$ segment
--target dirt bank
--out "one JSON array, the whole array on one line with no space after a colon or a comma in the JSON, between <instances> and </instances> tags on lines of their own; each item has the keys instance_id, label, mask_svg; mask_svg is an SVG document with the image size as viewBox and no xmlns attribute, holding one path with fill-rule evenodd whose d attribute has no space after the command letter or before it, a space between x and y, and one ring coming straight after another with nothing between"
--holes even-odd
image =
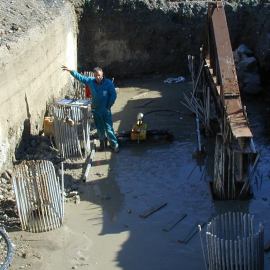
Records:
<instances>
[{"instance_id":1,"label":"dirt bank","mask_svg":"<svg viewBox=\"0 0 270 270\"><path fill-rule=\"evenodd\" d=\"M128 1L117 0L113 1L100 1L89 1L85 8L79 23L78 58L79 68L88 70L97 65L102 65L114 77L124 76L129 77L147 73L154 74L158 73L179 72L183 74L187 71L187 54L198 55L200 47L207 37L206 23L208 2L202 1L142 1L138 0ZM243 43L253 50L260 64L261 71L267 80L270 68L269 63L270 52L269 26L270 6L264 1L252 1L243 0L239 1L227 1L225 6L233 50Z\"/></svg>"}]
</instances>

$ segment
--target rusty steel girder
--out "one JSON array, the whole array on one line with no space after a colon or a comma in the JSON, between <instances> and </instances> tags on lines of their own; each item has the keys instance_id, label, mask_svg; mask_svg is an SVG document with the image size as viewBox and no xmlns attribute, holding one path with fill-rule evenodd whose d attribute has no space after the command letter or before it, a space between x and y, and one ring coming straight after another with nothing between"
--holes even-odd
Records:
<instances>
[{"instance_id":1,"label":"rusty steel girder","mask_svg":"<svg viewBox=\"0 0 270 270\"><path fill-rule=\"evenodd\" d=\"M252 138L253 136L248 124L245 109L241 101L239 86L236 71L227 23L225 11L221 1L217 1L217 4L209 3L208 18L209 23L208 44L208 53L206 57L206 64L209 70L208 73L216 92L217 98L219 99L222 106L232 133L236 139L243 138Z\"/></svg>"}]
</instances>

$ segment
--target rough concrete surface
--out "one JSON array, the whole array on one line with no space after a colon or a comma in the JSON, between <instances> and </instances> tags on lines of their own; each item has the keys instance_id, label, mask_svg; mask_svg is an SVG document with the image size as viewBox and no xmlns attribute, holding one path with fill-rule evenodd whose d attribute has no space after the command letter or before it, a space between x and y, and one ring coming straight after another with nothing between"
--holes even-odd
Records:
<instances>
[{"instance_id":1,"label":"rough concrete surface","mask_svg":"<svg viewBox=\"0 0 270 270\"><path fill-rule=\"evenodd\" d=\"M270 222L269 213L270 188L269 179L270 172L267 164L269 157L269 130L262 122L269 114L269 110L261 105L264 99L246 100L250 120L255 132L255 142L258 149L262 154L258 169L258 179L262 174L262 188L254 184L254 197L251 201L213 202L210 193L208 183L212 176L212 165L211 143L208 143L206 160L200 161L191 157L196 148L196 139L194 118L180 103L183 93L190 90L190 83L174 84L164 84L162 76L148 79L124 82L119 90L117 101L113 108L113 116L116 129L120 131L129 130L134 122L138 112L156 112L146 115L145 120L151 129L169 128L174 134L176 139L171 143L166 142L160 143L122 144L120 153L116 154L109 151L96 153L93 166L86 183L79 181L83 164L65 165L68 182L78 185L80 197L80 204L66 203L64 226L58 230L39 234L34 234L18 231L10 234L16 245L26 252L16 254L11 270L20 269L72 269L111 270L121 269L132 270L169 270L173 269L200 270L204 269L203 257L198 233L186 244L179 243L197 222L207 222L212 216L225 211L248 211L255 214L255 219L265 224L266 239L270 238L269 231ZM161 231L166 224L185 212L188 216L169 232ZM162 202L167 202L166 206L144 220L139 215L151 207ZM265 254L265 270L270 266L270 256ZM170 108L173 112L156 111Z\"/></svg>"},{"instance_id":2,"label":"rough concrete surface","mask_svg":"<svg viewBox=\"0 0 270 270\"><path fill-rule=\"evenodd\" d=\"M1 102L0 111L0 169L5 165L9 165L14 154L16 145L24 133L37 134L42 128L42 121L46 107L47 102L54 97L58 97L70 80L69 76L63 73L60 68L63 63L75 68L77 64L77 25L76 16L73 7L67 3L53 13L54 17L45 17L50 15L49 11L39 14L31 15L29 21L25 17L26 27L31 22L31 28L26 28L24 33L19 33L23 29L11 30L6 30L0 37L1 41L0 52L1 57L0 64L0 98ZM34 13L39 11L38 7L30 8L31 3L20 3L16 6L10 4L9 10L16 9L13 13L13 18L20 12L20 5L24 4ZM9 28L8 23L13 20L9 18L10 14L7 13L3 18L2 23L6 22L5 26ZM26 7L21 9L22 13ZM41 24L40 20L44 20ZM32 18L35 17L36 21Z\"/></svg>"}]
</instances>

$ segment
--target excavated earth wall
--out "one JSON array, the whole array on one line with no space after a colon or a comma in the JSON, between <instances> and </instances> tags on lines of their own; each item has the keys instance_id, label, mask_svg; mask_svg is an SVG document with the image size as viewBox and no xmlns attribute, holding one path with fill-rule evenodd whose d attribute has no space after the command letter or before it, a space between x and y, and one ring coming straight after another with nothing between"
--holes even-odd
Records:
<instances>
[{"instance_id":1,"label":"excavated earth wall","mask_svg":"<svg viewBox=\"0 0 270 270\"><path fill-rule=\"evenodd\" d=\"M73 68L77 67L77 21L73 6L69 3L54 3L54 5L50 5L44 1L21 1L20 0L1 6L1 10L5 9L0 26L1 30L0 41L0 100L1 104L0 109L0 169L8 166L13 159L16 147L24 134L37 134L42 128L42 122L47 103L50 99L59 97L68 85L70 81L69 75L60 71L61 64L65 64Z\"/></svg>"},{"instance_id":2,"label":"excavated earth wall","mask_svg":"<svg viewBox=\"0 0 270 270\"><path fill-rule=\"evenodd\" d=\"M131 0L27 0L13 0L11 1L0 1L0 126L0 170L11 163L17 146L22 138L22 134L37 133L42 127L42 120L46 103L53 97L59 97L70 82L70 76L60 70L61 64L65 64L72 68L76 68L78 54L78 69L83 70L90 70L97 65L102 66L109 77L127 77L158 73L186 75L187 69L187 54L199 54L199 49L205 39L206 25L207 4L203 1ZM258 61L266 82L269 78L270 66L270 27L269 23L270 7L268 1L260 0L227 1L226 10L233 48L237 48L239 44L244 43L253 50ZM77 55L77 31L79 32Z\"/></svg>"},{"instance_id":3,"label":"excavated earth wall","mask_svg":"<svg viewBox=\"0 0 270 270\"><path fill-rule=\"evenodd\" d=\"M207 17L207 1L183 1L173 0L169 1L161 0L156 1L144 0L116 0L112 1L101 0L97 1L89 1L79 22L78 63L81 70L88 70L97 65L103 66L112 77L127 77L150 73L187 73L187 54L198 55L199 49L207 35L206 21ZM226 11L233 49L244 43L253 50L259 62L262 73L269 74L270 68L269 60L270 56L270 24L269 20L270 14L270 6L269 1L259 0L242 0L234 1L226 1Z\"/></svg>"}]
</instances>

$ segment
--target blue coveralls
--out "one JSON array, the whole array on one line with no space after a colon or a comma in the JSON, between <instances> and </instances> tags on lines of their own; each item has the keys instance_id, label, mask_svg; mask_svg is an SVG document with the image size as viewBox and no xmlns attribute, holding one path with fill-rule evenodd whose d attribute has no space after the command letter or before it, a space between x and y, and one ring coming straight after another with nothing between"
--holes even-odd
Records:
<instances>
[{"instance_id":1,"label":"blue coveralls","mask_svg":"<svg viewBox=\"0 0 270 270\"><path fill-rule=\"evenodd\" d=\"M110 143L113 148L118 147L118 142L116 136L114 132L112 119L111 108L114 103L116 99L116 93L115 88L113 84L109 79L103 78L100 84L97 83L94 77L90 77L84 76L79 73L75 71L71 71L71 74L74 78L87 85L91 88L92 100L92 111L99 138L102 142L107 137Z\"/></svg>"}]
</instances>

